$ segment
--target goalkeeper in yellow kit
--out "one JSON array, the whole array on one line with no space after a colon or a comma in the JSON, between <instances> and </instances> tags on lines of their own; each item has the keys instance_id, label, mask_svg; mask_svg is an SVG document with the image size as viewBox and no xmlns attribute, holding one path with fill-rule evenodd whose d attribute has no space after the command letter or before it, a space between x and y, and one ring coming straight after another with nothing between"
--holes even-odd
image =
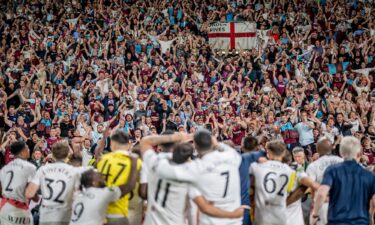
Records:
<instances>
[{"instance_id":1,"label":"goalkeeper in yellow kit","mask_svg":"<svg viewBox=\"0 0 375 225\"><path fill-rule=\"evenodd\" d=\"M115 134L111 136L110 141L111 152L101 156L97 166L98 171L104 175L107 187L114 187L118 186L123 185L128 182L131 170L131 161L127 155L130 154L131 145L130 143L129 136L124 133L120 132ZM108 206L107 215L107 225L129 225L128 215L129 201L129 194L128 194ZM138 174L141 167L141 160L137 160L137 172Z\"/></svg>"}]
</instances>

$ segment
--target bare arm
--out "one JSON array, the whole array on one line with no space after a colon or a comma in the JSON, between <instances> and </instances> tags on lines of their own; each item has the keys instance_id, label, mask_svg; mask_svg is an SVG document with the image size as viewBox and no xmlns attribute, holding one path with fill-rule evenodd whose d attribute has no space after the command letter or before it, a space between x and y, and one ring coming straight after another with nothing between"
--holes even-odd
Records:
<instances>
[{"instance_id":1,"label":"bare arm","mask_svg":"<svg viewBox=\"0 0 375 225\"><path fill-rule=\"evenodd\" d=\"M302 198L302 197L307 189L305 186L301 186L290 194L287 199L287 204L288 206L295 202L301 198Z\"/></svg>"},{"instance_id":2,"label":"bare arm","mask_svg":"<svg viewBox=\"0 0 375 225\"><path fill-rule=\"evenodd\" d=\"M222 209L217 208L212 204L210 204L203 196L199 196L193 199L194 203L198 206L199 210L205 214L213 217L222 218L239 218L243 216L243 212L244 208L242 207L239 208L231 212L220 210Z\"/></svg>"},{"instance_id":3,"label":"bare arm","mask_svg":"<svg viewBox=\"0 0 375 225\"><path fill-rule=\"evenodd\" d=\"M182 133L174 133L176 134L168 135L148 136L142 139L140 143L140 148L142 155L148 150L153 148L152 147L157 145L167 143L174 142L176 143L185 140L190 139L193 137L190 135L186 135Z\"/></svg>"},{"instance_id":4,"label":"bare arm","mask_svg":"<svg viewBox=\"0 0 375 225\"><path fill-rule=\"evenodd\" d=\"M314 205L313 209L311 213L311 215L315 220L317 219L319 219L315 217L318 215L319 211L320 210L322 206L325 201L330 189L330 187L326 185L321 185L318 190L315 197ZM311 223L314 224L316 223Z\"/></svg>"},{"instance_id":5,"label":"bare arm","mask_svg":"<svg viewBox=\"0 0 375 225\"><path fill-rule=\"evenodd\" d=\"M109 125L104 132L103 138L100 140L98 146L95 150L95 156L96 162L100 161L100 159L103 153L105 146L106 140L109 136L111 131L109 127Z\"/></svg>"},{"instance_id":6,"label":"bare arm","mask_svg":"<svg viewBox=\"0 0 375 225\"><path fill-rule=\"evenodd\" d=\"M137 175L137 162L138 158L133 156L131 156L131 166L130 175L126 184L124 185L119 186L119 187L121 191L121 196L124 196L129 193L135 188Z\"/></svg>"},{"instance_id":7,"label":"bare arm","mask_svg":"<svg viewBox=\"0 0 375 225\"><path fill-rule=\"evenodd\" d=\"M29 199L30 199L34 198L37 193L38 189L39 191L39 186L33 183L29 183L26 189L25 194L26 198Z\"/></svg>"}]
</instances>

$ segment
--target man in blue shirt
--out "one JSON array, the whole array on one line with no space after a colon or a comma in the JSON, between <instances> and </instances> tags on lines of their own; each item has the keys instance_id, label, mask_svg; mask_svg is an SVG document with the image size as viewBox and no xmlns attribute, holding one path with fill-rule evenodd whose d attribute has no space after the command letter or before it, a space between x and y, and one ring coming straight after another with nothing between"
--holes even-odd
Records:
<instances>
[{"instance_id":1,"label":"man in blue shirt","mask_svg":"<svg viewBox=\"0 0 375 225\"><path fill-rule=\"evenodd\" d=\"M345 160L344 162L330 166L325 171L321 185L317 192L314 207L310 218L311 224L315 224L319 219L318 213L328 194L329 195L328 225L366 225L370 224L370 218L374 216L369 214L369 203L375 205L375 175L369 171L365 169L358 163L361 155L361 144L359 140L352 136L348 136L343 138L340 144L340 154Z\"/></svg>"},{"instance_id":2,"label":"man in blue shirt","mask_svg":"<svg viewBox=\"0 0 375 225\"><path fill-rule=\"evenodd\" d=\"M258 146L258 140L254 137L250 136L243 138L243 142L241 147L241 151L243 154L241 155L242 159L242 161L239 170L240 174L241 194L241 205L250 205L250 197L249 193L250 183L250 177L249 170L252 163L257 161L260 157L265 157L266 153L263 151L254 151ZM251 223L249 210L245 209L244 212L243 225L250 225Z\"/></svg>"},{"instance_id":3,"label":"man in blue shirt","mask_svg":"<svg viewBox=\"0 0 375 225\"><path fill-rule=\"evenodd\" d=\"M304 112L301 112L301 122L296 125L295 128L297 131L299 135L299 142L302 147L306 150L308 154L305 154L311 157L314 152L315 154L314 147L314 141L313 130L315 127L314 123L309 119L306 111L302 111Z\"/></svg>"}]
</instances>

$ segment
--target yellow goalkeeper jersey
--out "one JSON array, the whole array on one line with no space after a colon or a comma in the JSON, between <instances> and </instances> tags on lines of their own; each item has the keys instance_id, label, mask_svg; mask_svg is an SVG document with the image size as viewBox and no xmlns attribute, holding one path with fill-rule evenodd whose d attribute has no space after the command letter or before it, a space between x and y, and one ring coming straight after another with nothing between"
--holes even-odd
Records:
<instances>
[{"instance_id":1,"label":"yellow goalkeeper jersey","mask_svg":"<svg viewBox=\"0 0 375 225\"><path fill-rule=\"evenodd\" d=\"M114 152L108 153L101 157L101 160L97 163L97 167L98 171L102 173L105 178L107 187L116 187L127 183L130 175L131 165L131 160L128 155L129 153L126 151L118 151ZM128 194L121 198L117 201L112 203L108 206L107 213L108 217L117 218L122 218L120 217L128 218L129 199L130 195ZM137 173L139 174L141 167L142 161L138 158L137 165Z\"/></svg>"}]
</instances>

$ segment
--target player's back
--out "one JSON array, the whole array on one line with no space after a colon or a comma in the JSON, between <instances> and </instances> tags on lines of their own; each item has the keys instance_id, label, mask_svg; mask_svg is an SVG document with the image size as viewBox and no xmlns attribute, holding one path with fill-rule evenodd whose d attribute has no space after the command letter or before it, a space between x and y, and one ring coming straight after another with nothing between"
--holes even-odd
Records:
<instances>
[{"instance_id":1,"label":"player's back","mask_svg":"<svg viewBox=\"0 0 375 225\"><path fill-rule=\"evenodd\" d=\"M337 156L333 155L323 155L318 159L310 164L307 168L306 172L309 177L316 182L321 183L323 179L323 176L327 168L338 163L343 162L343 159ZM319 212L320 219L321 220L317 222L317 225L322 225L328 223L328 219L327 217L329 204L326 201L322 206Z\"/></svg>"},{"instance_id":2,"label":"player's back","mask_svg":"<svg viewBox=\"0 0 375 225\"><path fill-rule=\"evenodd\" d=\"M239 168L241 161L241 156L233 149L226 145L221 144L221 148L225 151L214 151L204 156L195 162L196 166L199 167L200 174L197 174L195 185L202 194L208 201L213 202L215 206L223 210L232 211L239 207L241 203L240 186ZM199 215L201 224L216 224L220 225L223 224L227 225L232 224L242 224L242 218L232 219L215 218L202 214Z\"/></svg>"},{"instance_id":3,"label":"player's back","mask_svg":"<svg viewBox=\"0 0 375 225\"><path fill-rule=\"evenodd\" d=\"M25 190L28 183L35 175L36 168L33 164L21 159L17 158L2 168L0 174L0 178L2 190L2 195L3 197L25 203L27 202L25 195Z\"/></svg>"},{"instance_id":4,"label":"player's back","mask_svg":"<svg viewBox=\"0 0 375 225\"><path fill-rule=\"evenodd\" d=\"M234 149L224 144L220 144L220 150L210 152L199 159L195 160L179 165L172 165L166 160L161 160L157 167L155 169L157 174L164 178L175 179L191 183L200 193L203 196L216 207L226 211L233 211L240 207L241 202L240 189L239 167L241 162L241 157ZM232 219L216 218L203 214L199 215L199 221L201 225L209 225L213 224L218 225L238 225L242 224L242 218Z\"/></svg>"},{"instance_id":5,"label":"player's back","mask_svg":"<svg viewBox=\"0 0 375 225\"><path fill-rule=\"evenodd\" d=\"M278 161L271 161L271 160L264 163L256 163L251 166L251 173L255 179L255 201L256 205L255 214L255 225L261 225L265 224L270 225L281 225L286 224L286 207L287 189L290 178L293 171L289 166Z\"/></svg>"},{"instance_id":6,"label":"player's back","mask_svg":"<svg viewBox=\"0 0 375 225\"><path fill-rule=\"evenodd\" d=\"M158 161L171 158L173 154L164 152L157 154L152 150L144 154L144 161L142 169L142 176L145 182L147 180L148 188L148 207L145 220L145 225L156 225L160 224L167 225L184 225L185 212L187 203L188 187L187 183L169 179L162 179L154 171L153 167L158 164Z\"/></svg>"},{"instance_id":7,"label":"player's back","mask_svg":"<svg viewBox=\"0 0 375 225\"><path fill-rule=\"evenodd\" d=\"M327 168L332 165L334 165L338 163L343 162L343 159L337 156L333 155L324 155L318 159L310 164L307 168L306 172L310 178L319 183L321 183L323 178L324 173Z\"/></svg>"},{"instance_id":8,"label":"player's back","mask_svg":"<svg viewBox=\"0 0 375 225\"><path fill-rule=\"evenodd\" d=\"M121 192L118 187L114 188L97 188L91 187L86 189L85 189L78 193L77 194L74 199L72 215L70 225L100 225L104 224L108 205L109 203L117 200L121 196Z\"/></svg>"},{"instance_id":9,"label":"player's back","mask_svg":"<svg viewBox=\"0 0 375 225\"><path fill-rule=\"evenodd\" d=\"M181 182L165 179L161 179L156 176L149 176L148 185L148 208L145 221L145 225L156 225L160 224L167 225L185 225L185 214L188 196L188 183Z\"/></svg>"},{"instance_id":10,"label":"player's back","mask_svg":"<svg viewBox=\"0 0 375 225\"><path fill-rule=\"evenodd\" d=\"M0 172L0 181L2 189L2 200L0 206L0 224L6 225L23 224L32 224L32 217L28 207L28 203L25 194L25 190L28 183L34 176L36 171L36 167L30 163L24 160L17 158L2 168Z\"/></svg>"},{"instance_id":11,"label":"player's back","mask_svg":"<svg viewBox=\"0 0 375 225\"><path fill-rule=\"evenodd\" d=\"M81 168L77 168L62 162L56 162L54 163L48 164L39 168L35 177L32 182L40 186L42 197L42 204L40 211L41 215L40 220L42 222L69 222L71 215L73 198L74 192L78 189L80 177L80 173L84 170Z\"/></svg>"},{"instance_id":12,"label":"player's back","mask_svg":"<svg viewBox=\"0 0 375 225\"><path fill-rule=\"evenodd\" d=\"M103 155L101 160L98 162L97 167L98 171L104 175L107 187L117 187L126 184L130 176L131 160L128 156L129 153L125 151L116 151ZM108 217L112 217L116 218L121 217L128 218L129 199L130 195L128 194L123 197L118 200L118 201L110 203L108 207ZM141 160L137 160L137 171L141 171L140 170L142 164Z\"/></svg>"}]
</instances>

